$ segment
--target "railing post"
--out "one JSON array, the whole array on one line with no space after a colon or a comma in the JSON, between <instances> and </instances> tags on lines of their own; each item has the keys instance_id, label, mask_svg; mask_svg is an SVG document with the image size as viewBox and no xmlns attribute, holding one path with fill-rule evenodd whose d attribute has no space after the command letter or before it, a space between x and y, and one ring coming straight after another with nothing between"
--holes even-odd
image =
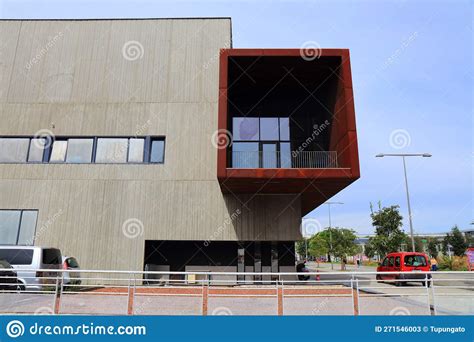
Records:
<instances>
[{"instance_id":1,"label":"railing post","mask_svg":"<svg viewBox=\"0 0 474 342\"><path fill-rule=\"evenodd\" d=\"M358 286L358 278L355 279L356 281L356 288L354 288L354 279L354 275L352 275L351 280L351 288L352 294L353 310L354 316L358 316L359 314L359 305Z\"/></svg>"},{"instance_id":2,"label":"railing post","mask_svg":"<svg viewBox=\"0 0 474 342\"><path fill-rule=\"evenodd\" d=\"M129 274L128 285L128 299L127 314L129 315L133 315L134 297L135 288L131 286L131 277ZM134 280L134 287L135 285L135 274L133 274Z\"/></svg>"},{"instance_id":3,"label":"railing post","mask_svg":"<svg viewBox=\"0 0 474 342\"><path fill-rule=\"evenodd\" d=\"M59 314L60 310L60 304L61 296L63 288L64 273L65 272L61 271L61 286L59 286L59 275L58 273L56 277L55 296L54 306L53 310L54 314Z\"/></svg>"},{"instance_id":4,"label":"railing post","mask_svg":"<svg viewBox=\"0 0 474 342\"><path fill-rule=\"evenodd\" d=\"M431 274L431 280L430 278L431 286L431 291L433 307L432 314L436 316L437 314L436 306L435 293L433 276Z\"/></svg>"},{"instance_id":5,"label":"railing post","mask_svg":"<svg viewBox=\"0 0 474 342\"><path fill-rule=\"evenodd\" d=\"M429 281L428 277L428 273L426 273L425 276L425 282L424 282L426 290L427 296L427 298L428 310L431 315L431 303L429 287L428 281Z\"/></svg>"},{"instance_id":6,"label":"railing post","mask_svg":"<svg viewBox=\"0 0 474 342\"><path fill-rule=\"evenodd\" d=\"M206 277L206 285L203 281L202 292L202 314L203 316L207 316L208 312L208 301L209 283L209 278L208 280L209 274L207 274Z\"/></svg>"},{"instance_id":7,"label":"railing post","mask_svg":"<svg viewBox=\"0 0 474 342\"><path fill-rule=\"evenodd\" d=\"M281 286L277 284L277 297L278 315L281 316L283 315L283 286Z\"/></svg>"},{"instance_id":8,"label":"railing post","mask_svg":"<svg viewBox=\"0 0 474 342\"><path fill-rule=\"evenodd\" d=\"M359 280L360 279L356 278L356 292L355 301L357 310L357 314L360 315L360 293L359 284Z\"/></svg>"}]
</instances>

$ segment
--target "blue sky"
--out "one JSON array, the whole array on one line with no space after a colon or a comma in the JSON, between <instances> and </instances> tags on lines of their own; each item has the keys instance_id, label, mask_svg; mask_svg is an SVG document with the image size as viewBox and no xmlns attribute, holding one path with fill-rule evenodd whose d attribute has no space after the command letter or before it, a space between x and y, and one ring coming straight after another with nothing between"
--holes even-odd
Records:
<instances>
[{"instance_id":1,"label":"blue sky","mask_svg":"<svg viewBox=\"0 0 474 342\"><path fill-rule=\"evenodd\" d=\"M474 219L473 190L474 169L473 164L473 117L472 108L473 86L473 31L472 6L469 1L389 1L254 1L207 1L203 2L167 1L81 1L77 0L59 1L0 1L0 15L4 18L112 18L141 17L195 17L218 16L232 17L234 47L299 47L309 41L315 41L322 47L350 48L351 56L361 169L361 179L331 199L346 204L334 207L332 217L333 225L352 228L361 233L372 233L369 204L381 201L384 206L399 204L403 215L407 218L402 161L398 158L375 158L375 153L393 153L430 152L433 158L411 158L407 160L415 232L441 232L449 230L455 223L466 230ZM316 219L323 226L327 226L327 207L320 207L307 216ZM403 226L408 231L408 222Z\"/></svg>"}]
</instances>

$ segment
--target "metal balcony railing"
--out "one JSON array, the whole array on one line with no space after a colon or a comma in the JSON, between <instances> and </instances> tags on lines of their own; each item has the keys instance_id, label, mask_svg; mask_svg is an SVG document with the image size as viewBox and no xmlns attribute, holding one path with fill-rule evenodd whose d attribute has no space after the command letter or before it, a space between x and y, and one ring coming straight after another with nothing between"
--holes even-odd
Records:
<instances>
[{"instance_id":1,"label":"metal balcony railing","mask_svg":"<svg viewBox=\"0 0 474 342\"><path fill-rule=\"evenodd\" d=\"M337 151L290 151L292 152L273 151L269 152L265 151L231 151L231 167L234 168L338 168L337 155Z\"/></svg>"}]
</instances>

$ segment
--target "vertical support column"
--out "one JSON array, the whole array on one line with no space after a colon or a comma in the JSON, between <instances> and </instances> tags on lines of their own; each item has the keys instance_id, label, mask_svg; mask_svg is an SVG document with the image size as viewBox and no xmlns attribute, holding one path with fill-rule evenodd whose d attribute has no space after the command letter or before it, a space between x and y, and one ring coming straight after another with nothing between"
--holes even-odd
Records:
<instances>
[{"instance_id":1,"label":"vertical support column","mask_svg":"<svg viewBox=\"0 0 474 342\"><path fill-rule=\"evenodd\" d=\"M202 289L202 314L203 316L207 316L208 312L208 293L209 289L208 286L203 286Z\"/></svg>"},{"instance_id":2,"label":"vertical support column","mask_svg":"<svg viewBox=\"0 0 474 342\"><path fill-rule=\"evenodd\" d=\"M278 315L281 316L283 315L283 287L277 285L277 295L278 311Z\"/></svg>"}]
</instances>

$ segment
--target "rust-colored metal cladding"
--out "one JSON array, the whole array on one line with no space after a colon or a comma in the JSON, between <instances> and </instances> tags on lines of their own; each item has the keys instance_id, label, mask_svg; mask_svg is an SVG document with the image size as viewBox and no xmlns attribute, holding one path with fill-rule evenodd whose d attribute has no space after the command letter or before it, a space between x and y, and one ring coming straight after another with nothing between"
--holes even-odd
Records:
<instances>
[{"instance_id":1,"label":"rust-colored metal cladding","mask_svg":"<svg viewBox=\"0 0 474 342\"><path fill-rule=\"evenodd\" d=\"M237 165L233 160L234 152L231 142L224 148L218 149L217 168L217 176L223 193L255 193L266 194L289 193L301 194L303 216L343 189L360 177L354 104L349 49L222 49L220 56L219 96L218 115L218 129L224 140L232 138L234 118L289 117L291 137L288 143L291 147L291 163L278 162L275 167L268 167L262 160L262 148L267 142L256 142L260 149L254 153L260 157L259 165ZM334 162L315 165L317 161L300 162L301 155L310 156L321 155L316 153L327 153L335 156ZM277 158L282 158L283 152L278 151ZM274 146L282 146L277 142Z\"/></svg>"}]
</instances>

